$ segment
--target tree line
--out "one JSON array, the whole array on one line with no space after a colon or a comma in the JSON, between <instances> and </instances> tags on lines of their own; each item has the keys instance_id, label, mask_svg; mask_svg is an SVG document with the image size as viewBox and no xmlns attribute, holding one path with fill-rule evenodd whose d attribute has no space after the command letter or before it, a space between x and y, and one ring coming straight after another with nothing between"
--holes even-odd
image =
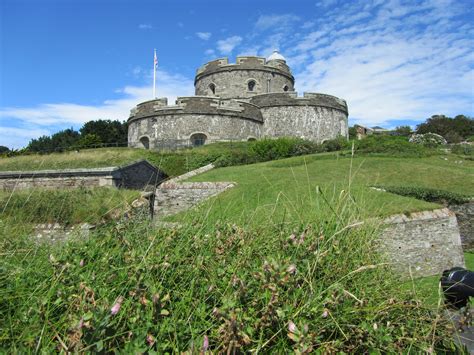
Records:
<instances>
[{"instance_id":1,"label":"tree line","mask_svg":"<svg viewBox=\"0 0 474 355\"><path fill-rule=\"evenodd\" d=\"M49 136L45 135L35 139L31 139L27 146L18 153L54 152L77 149L105 146L127 146L127 141L128 127L126 122L121 122L117 120L100 120L87 121L78 131L71 128L62 130ZM0 153L8 153L10 150L6 147L0 146Z\"/></svg>"},{"instance_id":2,"label":"tree line","mask_svg":"<svg viewBox=\"0 0 474 355\"><path fill-rule=\"evenodd\" d=\"M463 115L458 115L453 118L442 115L433 115L424 122L417 125L414 132L410 126L399 126L389 133L401 136L409 136L414 133L418 134L435 133L444 137L448 143L459 143L466 140L472 140L474 137L474 118ZM350 127L349 132L350 138L356 138L356 127Z\"/></svg>"}]
</instances>

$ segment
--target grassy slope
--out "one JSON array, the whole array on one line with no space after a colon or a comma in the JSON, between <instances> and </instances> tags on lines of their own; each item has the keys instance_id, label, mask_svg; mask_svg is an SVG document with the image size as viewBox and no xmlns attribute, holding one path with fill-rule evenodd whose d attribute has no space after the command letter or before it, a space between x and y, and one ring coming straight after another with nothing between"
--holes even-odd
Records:
<instances>
[{"instance_id":1,"label":"grassy slope","mask_svg":"<svg viewBox=\"0 0 474 355\"><path fill-rule=\"evenodd\" d=\"M141 149L127 148L109 148L93 149L44 155L35 154L13 157L0 157L0 171L42 170L53 169L90 168L116 166L120 166L136 160L146 159L154 165L163 169L168 175L173 176L179 175L196 168L205 165L214 160L221 154L227 152L238 152L247 149L249 143L245 142L231 142L229 143L218 143L195 148L174 151L156 152Z\"/></svg>"},{"instance_id":2,"label":"grassy slope","mask_svg":"<svg viewBox=\"0 0 474 355\"><path fill-rule=\"evenodd\" d=\"M124 211L134 199L139 198L140 192L131 190L122 190L103 187L102 188L62 190L49 190L39 189L10 192L0 192L0 220L5 223L0 223L0 234L7 233L18 236L23 233L29 233L33 224L44 223L58 223L62 225L85 223L95 224L108 218L118 210Z\"/></svg>"},{"instance_id":3,"label":"grassy slope","mask_svg":"<svg viewBox=\"0 0 474 355\"><path fill-rule=\"evenodd\" d=\"M93 168L100 167L119 166L135 160L148 158L153 154L148 151L136 149L122 148L105 148L99 149L83 150L79 152L74 152L56 153L45 155L39 155L35 154L15 157L0 158L0 171L19 170L38 170L57 169L80 168Z\"/></svg>"},{"instance_id":4,"label":"grassy slope","mask_svg":"<svg viewBox=\"0 0 474 355\"><path fill-rule=\"evenodd\" d=\"M248 224L253 222L257 224L264 222L279 223L291 221L306 223L321 215L327 207L322 196L316 193L317 185L323 190L326 197L339 194L341 190L348 188L351 168L351 158L337 158L337 155L312 155L252 165L217 169L196 177L191 181L237 181L237 187L226 192L206 203L199 209L187 214L196 217L204 210L206 219L211 222L219 219ZM427 158L403 158L357 157L352 161L352 175L351 190L362 210L362 215L371 216L377 215L384 216L396 213L406 213L426 209L435 209L438 205L410 198L373 190L368 187L379 184L413 186L436 188L474 196L474 162L465 160L462 164L455 163L457 157L449 156L448 161L436 156Z\"/></svg>"}]
</instances>

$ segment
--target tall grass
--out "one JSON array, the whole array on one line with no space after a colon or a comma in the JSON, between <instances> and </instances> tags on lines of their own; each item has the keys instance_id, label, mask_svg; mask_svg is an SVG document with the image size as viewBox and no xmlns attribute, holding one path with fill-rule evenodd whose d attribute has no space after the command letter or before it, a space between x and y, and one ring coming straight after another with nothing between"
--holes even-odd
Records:
<instances>
[{"instance_id":1,"label":"tall grass","mask_svg":"<svg viewBox=\"0 0 474 355\"><path fill-rule=\"evenodd\" d=\"M375 240L379 226L361 222L360 207L347 188L339 193L329 195L321 191L310 193L314 203L327 205L326 212L311 221L297 220L290 223L270 223L251 228L222 221L205 223L205 215L186 226L174 230L157 228L146 220L138 218L100 227L88 240L72 240L63 245L33 245L26 236L14 238L0 233L0 320L0 349L11 352L88 352L103 351L175 353L182 352L274 352L278 353L319 351L326 352L366 353L372 351L384 353L445 351L454 350L449 327L438 311L424 307L411 292L399 289L397 276L392 274L382 255L376 253Z\"/></svg>"}]
</instances>

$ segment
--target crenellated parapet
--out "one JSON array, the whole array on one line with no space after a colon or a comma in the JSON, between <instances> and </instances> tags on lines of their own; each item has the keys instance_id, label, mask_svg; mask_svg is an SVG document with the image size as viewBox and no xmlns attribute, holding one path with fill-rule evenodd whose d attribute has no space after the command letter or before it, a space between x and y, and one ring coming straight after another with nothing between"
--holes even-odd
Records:
<instances>
[{"instance_id":1,"label":"crenellated parapet","mask_svg":"<svg viewBox=\"0 0 474 355\"><path fill-rule=\"evenodd\" d=\"M279 60L273 60L267 61L264 57L250 56L242 56L236 58L236 63L229 63L228 58L221 58L208 62L197 69L195 80L195 83L204 76L214 74L220 72L239 70L260 70L271 73L277 72L282 75L287 76L294 84L294 78L288 65L286 65L285 61Z\"/></svg>"},{"instance_id":2,"label":"crenellated parapet","mask_svg":"<svg viewBox=\"0 0 474 355\"><path fill-rule=\"evenodd\" d=\"M305 92L302 97L298 97L296 92L291 93L276 93L257 95L251 98L250 102L262 108L268 107L291 106L311 106L331 108L341 111L347 115L348 115L348 108L345 100L329 95L317 93L309 93Z\"/></svg>"},{"instance_id":3,"label":"crenellated parapet","mask_svg":"<svg viewBox=\"0 0 474 355\"><path fill-rule=\"evenodd\" d=\"M132 110L129 118L129 122L149 117L157 117L167 115L183 115L187 114L210 115L216 115L233 116L240 119L247 119L259 122L263 122L261 113L259 107L253 104L247 102L236 100L224 100L216 97L198 96L192 96L188 97L178 97L176 101L176 105L169 106L164 99L159 99L147 101L139 104Z\"/></svg>"}]
</instances>

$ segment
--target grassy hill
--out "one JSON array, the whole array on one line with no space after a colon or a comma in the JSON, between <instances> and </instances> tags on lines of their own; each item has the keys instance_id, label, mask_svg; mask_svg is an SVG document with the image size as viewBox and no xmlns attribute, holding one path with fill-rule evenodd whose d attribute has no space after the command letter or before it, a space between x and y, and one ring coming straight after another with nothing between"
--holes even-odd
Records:
<instances>
[{"instance_id":1,"label":"grassy hill","mask_svg":"<svg viewBox=\"0 0 474 355\"><path fill-rule=\"evenodd\" d=\"M137 192L114 195L112 189L96 192L87 200L88 191L1 194L0 244L0 352L22 353L41 352L206 353L306 353L318 350L322 353L455 353L451 325L442 317L443 309L433 308L436 279L425 279L425 294L402 283L374 250L379 226L370 221L353 229L354 223L368 216L435 208L436 204L369 189L373 185L399 185L435 188L468 195L474 192L474 161L462 161L453 155L419 158L357 157L352 159L334 154L319 154L251 165L220 168L196 177L192 181L236 181L239 185L198 208L173 219L194 221L176 229L160 228L146 220L133 218L99 226L87 239L74 239L58 245L32 243L29 235L11 227L24 221L36 223L45 216L58 216L72 222L89 217L102 218L108 209L101 201L112 207L134 197ZM166 162L168 169L177 172L185 170L183 163L202 164L221 148L202 147L203 154L187 151L159 155L142 150L120 149L65 154L57 157L39 156L14 158L4 165L13 164L13 170L23 169L68 168L88 166L120 165L129 160L146 157L156 164ZM74 209L77 199L83 200L85 208Z\"/></svg>"},{"instance_id":2,"label":"grassy hill","mask_svg":"<svg viewBox=\"0 0 474 355\"><path fill-rule=\"evenodd\" d=\"M185 214L184 218L204 219L211 224L218 220L224 220L239 223L259 225L263 223L307 223L327 213L330 207L324 200L334 200L344 191L350 190L354 199L352 208L359 208L361 216L386 216L397 213L406 213L439 207L439 205L411 198L375 190L370 186L405 186L438 189L474 197L474 162L467 160L460 163L456 156L437 156L422 158L358 157L352 159L332 154L304 156L258 164L217 169L195 177L190 181L237 181L236 187L205 203L200 208ZM178 215L175 220L183 219L183 215Z\"/></svg>"}]
</instances>

